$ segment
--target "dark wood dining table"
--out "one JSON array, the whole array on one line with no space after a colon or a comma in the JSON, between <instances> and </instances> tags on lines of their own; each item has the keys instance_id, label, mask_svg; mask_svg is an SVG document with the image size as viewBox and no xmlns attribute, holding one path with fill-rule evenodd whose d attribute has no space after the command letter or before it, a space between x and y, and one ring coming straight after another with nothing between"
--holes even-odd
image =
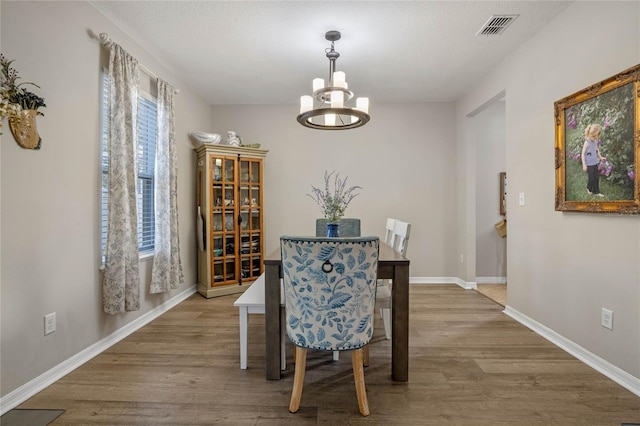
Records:
<instances>
[{"instance_id":1,"label":"dark wood dining table","mask_svg":"<svg viewBox=\"0 0 640 426\"><path fill-rule=\"evenodd\" d=\"M381 240L378 261L378 279L392 279L392 380L403 382L408 381L409 320L409 271L410 261ZM281 304L280 281L282 277L281 258L280 247L265 257L265 284L266 376L267 380L279 380L281 376L281 340L281 323L280 308Z\"/></svg>"}]
</instances>

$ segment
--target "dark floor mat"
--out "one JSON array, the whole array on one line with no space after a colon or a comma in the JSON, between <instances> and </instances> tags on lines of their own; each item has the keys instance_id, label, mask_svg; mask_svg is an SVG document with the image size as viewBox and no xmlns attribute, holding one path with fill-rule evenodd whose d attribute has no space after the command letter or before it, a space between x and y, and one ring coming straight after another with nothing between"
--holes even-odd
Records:
<instances>
[{"instance_id":1,"label":"dark floor mat","mask_svg":"<svg viewBox=\"0 0 640 426\"><path fill-rule=\"evenodd\" d=\"M64 410L50 409L14 409L9 411L0 417L0 425L5 426L45 426L49 424L64 412Z\"/></svg>"}]
</instances>

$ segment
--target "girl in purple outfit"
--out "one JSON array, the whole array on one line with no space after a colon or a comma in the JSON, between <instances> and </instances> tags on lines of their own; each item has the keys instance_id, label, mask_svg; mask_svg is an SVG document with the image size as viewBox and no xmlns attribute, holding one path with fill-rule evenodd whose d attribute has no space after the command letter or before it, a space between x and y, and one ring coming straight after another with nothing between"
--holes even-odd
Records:
<instances>
[{"instance_id":1,"label":"girl in purple outfit","mask_svg":"<svg viewBox=\"0 0 640 426\"><path fill-rule=\"evenodd\" d=\"M587 172L588 177L587 190L588 195L594 194L601 197L604 197L599 188L599 175L598 166L601 161L606 161L606 158L601 155L598 145L600 141L602 130L601 126L598 124L590 124L585 130L585 140L581 155L583 170Z\"/></svg>"}]
</instances>

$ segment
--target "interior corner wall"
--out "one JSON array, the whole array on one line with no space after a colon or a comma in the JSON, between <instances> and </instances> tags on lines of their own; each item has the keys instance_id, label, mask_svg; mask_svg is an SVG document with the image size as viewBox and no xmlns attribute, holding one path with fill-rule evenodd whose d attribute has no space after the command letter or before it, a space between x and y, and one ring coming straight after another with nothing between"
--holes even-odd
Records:
<instances>
[{"instance_id":1,"label":"interior corner wall","mask_svg":"<svg viewBox=\"0 0 640 426\"><path fill-rule=\"evenodd\" d=\"M455 110L454 103L371 104L371 121L364 127L343 131L321 131L303 127L296 120L298 105L256 105L212 106L212 131L224 135L229 130L235 130L243 139L244 143L261 143L263 149L270 150L264 163L266 252L277 249L280 235L314 235L315 219L321 216L319 208L311 198L306 196L313 185L322 187L324 170L339 172L343 178L348 176L348 185L362 185L360 193L347 208L346 216L362 218L362 235L384 235L387 216L409 221L412 225L407 257L411 260L410 277L455 276Z\"/></svg>"},{"instance_id":2,"label":"interior corner wall","mask_svg":"<svg viewBox=\"0 0 640 426\"><path fill-rule=\"evenodd\" d=\"M2 52L7 58L15 60L14 65L23 81L31 81L40 85L33 91L45 99L44 116L37 119L38 131L42 138L41 150L20 149L6 128L0 145L1 219L1 290L0 323L1 393L3 397L120 329L166 301L196 285L195 218L195 164L192 144L188 138L188 132L208 128L210 121L210 109L206 102L174 78L173 74L87 2L18 2L4 1L0 3ZM176 141L178 154L178 189L180 248L186 284L168 293L152 296L148 291L152 258L141 261L141 307L139 311L113 315L104 314L102 307L102 275L100 271L101 127L101 68L104 50L96 40L89 37L87 30L107 33L146 66L181 90L175 98ZM57 330L44 337L43 316L52 312L57 314Z\"/></svg>"},{"instance_id":3,"label":"interior corner wall","mask_svg":"<svg viewBox=\"0 0 640 426\"><path fill-rule=\"evenodd\" d=\"M612 2L575 2L500 64L469 94L457 103L458 147L465 149L470 143L465 116L501 91L506 91L506 159L509 182L507 209L509 216L507 266L509 277L508 306L529 317L636 378L640 376L640 221L637 216L619 216L555 211L554 126L554 102L640 63L640 2ZM614 311L614 330L605 329L600 324L602 307ZM467 249L468 240L459 236L460 250ZM518 206L519 192L525 193L526 205ZM468 191L473 191L468 176L461 174Z\"/></svg>"},{"instance_id":4,"label":"interior corner wall","mask_svg":"<svg viewBox=\"0 0 640 426\"><path fill-rule=\"evenodd\" d=\"M457 224L456 233L456 276L466 283L475 286L476 251L476 219L476 192L475 183L476 165L475 154L476 146L473 142L473 130L468 121L468 112L460 113L461 107L457 103L456 108L456 126L457 130L456 139L456 204L455 215Z\"/></svg>"},{"instance_id":5,"label":"interior corner wall","mask_svg":"<svg viewBox=\"0 0 640 426\"><path fill-rule=\"evenodd\" d=\"M499 174L506 171L505 120L505 104L503 100L493 102L476 115L469 118L472 129L471 136L475 145L476 171L475 175L476 207L476 281L486 280L491 283L500 282L506 277L506 239L502 238L496 231L495 224L504 218L500 214L501 195L499 189Z\"/></svg>"}]
</instances>

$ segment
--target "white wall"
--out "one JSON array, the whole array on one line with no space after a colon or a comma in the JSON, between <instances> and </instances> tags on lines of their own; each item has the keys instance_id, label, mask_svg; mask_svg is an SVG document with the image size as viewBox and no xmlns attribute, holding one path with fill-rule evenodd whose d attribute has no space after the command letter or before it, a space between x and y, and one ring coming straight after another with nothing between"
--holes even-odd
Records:
<instances>
[{"instance_id":1,"label":"white wall","mask_svg":"<svg viewBox=\"0 0 640 426\"><path fill-rule=\"evenodd\" d=\"M504 101L497 101L486 107L476 115L469 118L472 138L475 146L476 162L476 179L475 183L476 199L476 281L481 281L494 283L506 278L506 239L499 236L494 225L504 217L500 215L501 194L499 190L499 172L506 172L505 119L505 106Z\"/></svg>"},{"instance_id":2,"label":"white wall","mask_svg":"<svg viewBox=\"0 0 640 426\"><path fill-rule=\"evenodd\" d=\"M265 163L266 247L268 251L277 248L281 234L314 234L316 218L321 216L318 206L306 194L310 192L310 185L323 185L324 170L335 170L349 177L349 184L363 186L362 194L353 200L345 216L362 218L362 234L384 235L386 217L394 217L413 223L407 256L411 259L410 274L414 277L455 276L455 109L452 103L400 104L377 104L373 102L370 109L372 120L362 128L336 132L307 129L296 122L298 105L238 106L213 106L212 131L225 135L227 130L234 130L243 137L245 143L261 143L269 152Z\"/></svg>"},{"instance_id":3,"label":"white wall","mask_svg":"<svg viewBox=\"0 0 640 426\"><path fill-rule=\"evenodd\" d=\"M42 149L38 151L22 149L15 143L7 128L0 147L1 167L1 256L1 392L3 396L105 337L177 294L195 285L194 192L194 156L187 132L209 126L210 112L208 104L179 82L151 56L86 2L1 2L2 54L11 59L24 80L36 82L42 88L33 90L45 99L47 105L37 123L42 140ZM100 97L101 87L100 70L105 54L98 42L87 35L89 29L96 33L106 32L146 66L181 90L176 97L176 137L178 148L178 180L181 252L186 284L168 294L148 295L151 259L141 261L141 311L111 316L103 313L100 265ZM57 313L57 332L43 336L43 316L51 312Z\"/></svg>"},{"instance_id":4,"label":"white wall","mask_svg":"<svg viewBox=\"0 0 640 426\"><path fill-rule=\"evenodd\" d=\"M637 217L628 217L554 211L554 102L640 62L640 2L575 2L566 10L489 74L483 83L458 103L457 123L459 131L458 146L465 151L473 149L467 115L501 91L506 91L507 168L509 175L508 213L509 217L508 246L509 306L524 314L637 378L640 374L640 222ZM465 174L465 166L459 166L461 211L474 207L464 203L473 198L472 174ZM602 306L614 310L614 330L610 331L599 326ZM468 227L461 233L459 251L470 251L471 234ZM526 193L526 206L518 206L518 192ZM458 156L472 168L476 158ZM586 237L585 229L590 229L598 238ZM464 228L463 214L459 213L459 227Z\"/></svg>"}]
</instances>

